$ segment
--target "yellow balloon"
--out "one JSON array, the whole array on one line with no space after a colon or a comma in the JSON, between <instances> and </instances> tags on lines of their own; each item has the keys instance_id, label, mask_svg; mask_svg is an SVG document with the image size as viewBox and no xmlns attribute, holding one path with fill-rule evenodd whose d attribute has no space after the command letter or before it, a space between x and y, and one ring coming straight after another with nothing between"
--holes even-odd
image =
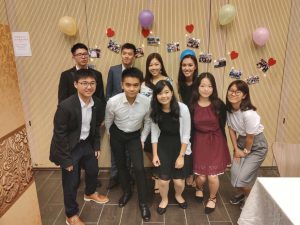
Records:
<instances>
[{"instance_id":1,"label":"yellow balloon","mask_svg":"<svg viewBox=\"0 0 300 225\"><path fill-rule=\"evenodd\" d=\"M72 17L68 16L63 16L65 17L60 18L58 25L60 31L67 35L72 36L76 35L77 29L76 21Z\"/></svg>"},{"instance_id":2,"label":"yellow balloon","mask_svg":"<svg viewBox=\"0 0 300 225\"><path fill-rule=\"evenodd\" d=\"M236 10L234 6L230 4L227 4L225 5L220 9L219 14L219 22L221 25L225 25L228 24L233 21L234 18L236 14Z\"/></svg>"}]
</instances>

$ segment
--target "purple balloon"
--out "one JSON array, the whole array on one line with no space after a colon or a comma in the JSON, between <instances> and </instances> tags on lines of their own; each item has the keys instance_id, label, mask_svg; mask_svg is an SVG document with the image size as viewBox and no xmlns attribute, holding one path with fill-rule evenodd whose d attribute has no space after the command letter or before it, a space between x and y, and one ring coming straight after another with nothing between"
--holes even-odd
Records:
<instances>
[{"instance_id":1,"label":"purple balloon","mask_svg":"<svg viewBox=\"0 0 300 225\"><path fill-rule=\"evenodd\" d=\"M269 33L268 29L263 27L260 27L256 29L253 33L253 40L255 44L261 47L265 45L269 38Z\"/></svg>"},{"instance_id":2,"label":"purple balloon","mask_svg":"<svg viewBox=\"0 0 300 225\"><path fill-rule=\"evenodd\" d=\"M139 21L142 27L146 28L150 28L151 24L152 25L154 17L153 13L149 10L144 10L140 12L139 17Z\"/></svg>"}]
</instances>

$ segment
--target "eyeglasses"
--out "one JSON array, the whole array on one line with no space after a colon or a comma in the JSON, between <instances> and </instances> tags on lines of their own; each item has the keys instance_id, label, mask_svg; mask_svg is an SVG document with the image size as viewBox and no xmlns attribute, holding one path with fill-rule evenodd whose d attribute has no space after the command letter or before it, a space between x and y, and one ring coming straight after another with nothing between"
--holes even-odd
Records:
<instances>
[{"instance_id":1,"label":"eyeglasses","mask_svg":"<svg viewBox=\"0 0 300 225\"><path fill-rule=\"evenodd\" d=\"M237 96L241 95L242 93L242 91L236 90L237 91L229 90L228 91L229 96L230 95L235 94Z\"/></svg>"},{"instance_id":2,"label":"eyeglasses","mask_svg":"<svg viewBox=\"0 0 300 225\"><path fill-rule=\"evenodd\" d=\"M79 53L73 55L76 57L87 57L90 55L86 52L84 53Z\"/></svg>"},{"instance_id":3,"label":"eyeglasses","mask_svg":"<svg viewBox=\"0 0 300 225\"><path fill-rule=\"evenodd\" d=\"M91 83L87 82L77 82L80 84L85 88L89 87L87 86L95 87L96 86L96 82L89 82Z\"/></svg>"}]
</instances>

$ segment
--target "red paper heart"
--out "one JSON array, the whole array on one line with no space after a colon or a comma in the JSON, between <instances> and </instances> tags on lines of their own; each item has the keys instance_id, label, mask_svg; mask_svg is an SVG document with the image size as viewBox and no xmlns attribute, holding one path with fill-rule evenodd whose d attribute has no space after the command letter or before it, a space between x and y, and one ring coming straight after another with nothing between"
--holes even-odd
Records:
<instances>
[{"instance_id":1,"label":"red paper heart","mask_svg":"<svg viewBox=\"0 0 300 225\"><path fill-rule=\"evenodd\" d=\"M150 32L150 30L145 28L142 28L142 32L141 30L143 36L145 37L145 38L149 36Z\"/></svg>"},{"instance_id":2,"label":"red paper heart","mask_svg":"<svg viewBox=\"0 0 300 225\"><path fill-rule=\"evenodd\" d=\"M237 59L235 58L238 58L239 53L233 50L233 52L232 50L230 54L231 60Z\"/></svg>"},{"instance_id":3,"label":"red paper heart","mask_svg":"<svg viewBox=\"0 0 300 225\"><path fill-rule=\"evenodd\" d=\"M108 37L113 37L115 34L114 30L112 28L108 28L106 32L106 33Z\"/></svg>"},{"instance_id":4,"label":"red paper heart","mask_svg":"<svg viewBox=\"0 0 300 225\"><path fill-rule=\"evenodd\" d=\"M186 31L190 33L192 33L194 29L194 25L192 24L188 24L190 25L186 25Z\"/></svg>"},{"instance_id":5,"label":"red paper heart","mask_svg":"<svg viewBox=\"0 0 300 225\"><path fill-rule=\"evenodd\" d=\"M268 63L269 66L272 66L276 64L276 60L273 58L269 58Z\"/></svg>"}]
</instances>

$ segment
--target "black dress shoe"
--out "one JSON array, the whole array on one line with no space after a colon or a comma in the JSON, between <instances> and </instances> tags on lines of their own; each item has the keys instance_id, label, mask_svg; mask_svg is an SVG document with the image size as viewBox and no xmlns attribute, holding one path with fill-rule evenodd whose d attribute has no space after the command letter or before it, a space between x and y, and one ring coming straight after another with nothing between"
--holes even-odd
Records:
<instances>
[{"instance_id":1,"label":"black dress shoe","mask_svg":"<svg viewBox=\"0 0 300 225\"><path fill-rule=\"evenodd\" d=\"M180 203L175 199L179 207L183 209L187 209L188 205L186 201L185 201L181 203Z\"/></svg>"},{"instance_id":2,"label":"black dress shoe","mask_svg":"<svg viewBox=\"0 0 300 225\"><path fill-rule=\"evenodd\" d=\"M108 190L112 189L118 185L119 183L117 178L113 177L114 178L110 178L109 183L107 187Z\"/></svg>"},{"instance_id":3,"label":"black dress shoe","mask_svg":"<svg viewBox=\"0 0 300 225\"><path fill-rule=\"evenodd\" d=\"M140 202L139 206L141 211L141 215L143 219L145 222L149 222L151 217L151 214L149 209L147 205L148 204L141 204Z\"/></svg>"},{"instance_id":4,"label":"black dress shoe","mask_svg":"<svg viewBox=\"0 0 300 225\"><path fill-rule=\"evenodd\" d=\"M167 205L165 208L162 208L158 206L157 211L157 213L161 215L165 213L167 209Z\"/></svg>"},{"instance_id":5,"label":"black dress shoe","mask_svg":"<svg viewBox=\"0 0 300 225\"><path fill-rule=\"evenodd\" d=\"M132 195L132 193L130 192L126 192L126 194L125 192L119 200L119 207L124 207L130 199Z\"/></svg>"}]
</instances>

